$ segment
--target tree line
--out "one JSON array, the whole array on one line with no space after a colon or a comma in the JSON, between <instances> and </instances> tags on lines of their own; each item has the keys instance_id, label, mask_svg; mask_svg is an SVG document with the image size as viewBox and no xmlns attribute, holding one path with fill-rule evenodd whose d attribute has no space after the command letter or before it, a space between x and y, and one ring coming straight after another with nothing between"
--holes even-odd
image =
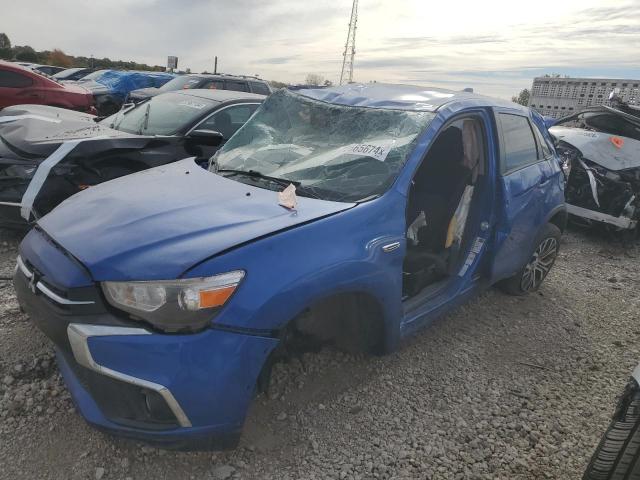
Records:
<instances>
[{"instance_id":1,"label":"tree line","mask_svg":"<svg viewBox=\"0 0 640 480\"><path fill-rule=\"evenodd\" d=\"M98 69L122 69L131 70L164 71L166 70L165 66L156 65L152 66L143 63L139 63L131 61L113 60L106 58L97 58L81 56L74 56L65 54L62 50L58 49L37 51L30 46L12 46L10 39L5 33L0 33L0 59L58 66L67 68L80 67L88 67Z\"/></svg>"}]
</instances>

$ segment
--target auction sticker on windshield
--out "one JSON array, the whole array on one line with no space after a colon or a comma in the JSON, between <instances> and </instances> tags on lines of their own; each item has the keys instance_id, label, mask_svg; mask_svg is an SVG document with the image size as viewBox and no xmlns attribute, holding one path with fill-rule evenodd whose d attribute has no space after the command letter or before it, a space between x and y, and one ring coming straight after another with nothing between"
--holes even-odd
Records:
<instances>
[{"instance_id":1,"label":"auction sticker on windshield","mask_svg":"<svg viewBox=\"0 0 640 480\"><path fill-rule=\"evenodd\" d=\"M395 142L391 142L384 144L354 144L343 147L343 154L349 154L361 156L368 156L380 161L384 161Z\"/></svg>"}]
</instances>

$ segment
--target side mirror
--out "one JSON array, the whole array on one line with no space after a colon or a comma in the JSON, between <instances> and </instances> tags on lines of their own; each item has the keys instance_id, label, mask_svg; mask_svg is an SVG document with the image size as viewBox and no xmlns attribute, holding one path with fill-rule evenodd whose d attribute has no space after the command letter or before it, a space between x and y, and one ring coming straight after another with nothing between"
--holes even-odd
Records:
<instances>
[{"instance_id":1,"label":"side mirror","mask_svg":"<svg viewBox=\"0 0 640 480\"><path fill-rule=\"evenodd\" d=\"M215 147L220 145L224 141L224 137L220 132L212 130L204 129L197 129L189 132L188 138L195 144Z\"/></svg>"}]
</instances>

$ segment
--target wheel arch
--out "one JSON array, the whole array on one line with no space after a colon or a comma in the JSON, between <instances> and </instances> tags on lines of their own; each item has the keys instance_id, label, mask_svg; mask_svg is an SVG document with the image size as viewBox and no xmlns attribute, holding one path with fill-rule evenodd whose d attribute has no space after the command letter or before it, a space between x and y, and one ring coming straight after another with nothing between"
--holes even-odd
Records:
<instances>
[{"instance_id":1,"label":"wheel arch","mask_svg":"<svg viewBox=\"0 0 640 480\"><path fill-rule=\"evenodd\" d=\"M550 223L556 225L563 234L566 228L568 221L568 215L566 205L560 205L552 210L547 217L545 224Z\"/></svg>"},{"instance_id":2,"label":"wheel arch","mask_svg":"<svg viewBox=\"0 0 640 480\"><path fill-rule=\"evenodd\" d=\"M286 322L283 326L283 331L292 329L316 337L322 342L330 342L342 349L355 352L380 354L387 351L386 338L390 326L386 320L383 305L375 295L362 289L357 289L332 293L313 300L304 308Z\"/></svg>"}]
</instances>

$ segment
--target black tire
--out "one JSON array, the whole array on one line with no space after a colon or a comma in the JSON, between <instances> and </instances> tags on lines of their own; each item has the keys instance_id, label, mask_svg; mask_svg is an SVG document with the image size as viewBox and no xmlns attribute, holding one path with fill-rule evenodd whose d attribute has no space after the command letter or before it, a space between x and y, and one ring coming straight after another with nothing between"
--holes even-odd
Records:
<instances>
[{"instance_id":1,"label":"black tire","mask_svg":"<svg viewBox=\"0 0 640 480\"><path fill-rule=\"evenodd\" d=\"M640 390L636 381L632 379L628 384L622 396L619 401L611 422L594 453L584 475L582 480L640 480Z\"/></svg>"},{"instance_id":2,"label":"black tire","mask_svg":"<svg viewBox=\"0 0 640 480\"><path fill-rule=\"evenodd\" d=\"M547 223L541 230L534 244L535 246L528 262L515 275L502 281L499 285L502 290L509 294L519 296L537 291L555 262L559 250L561 234L560 230L555 224Z\"/></svg>"}]
</instances>

